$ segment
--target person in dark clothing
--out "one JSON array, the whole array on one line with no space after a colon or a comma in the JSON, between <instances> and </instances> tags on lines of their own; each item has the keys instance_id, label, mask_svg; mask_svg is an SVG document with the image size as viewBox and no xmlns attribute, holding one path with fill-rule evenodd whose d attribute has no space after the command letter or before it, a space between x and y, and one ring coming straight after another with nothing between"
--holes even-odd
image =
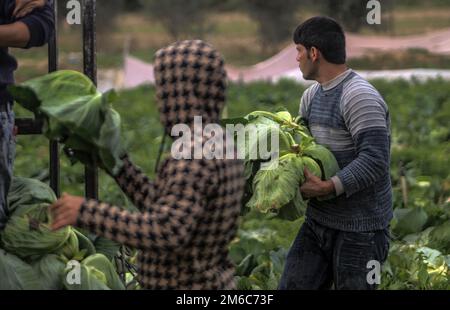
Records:
<instances>
[{"instance_id":1,"label":"person in dark clothing","mask_svg":"<svg viewBox=\"0 0 450 310\"><path fill-rule=\"evenodd\" d=\"M2 0L0 3L0 116L1 120L0 125L0 230L3 229L7 218L7 198L12 175L12 171L15 149L14 126L14 114L12 110L12 99L10 95L7 91L7 86L14 83L14 72L18 66L16 59L9 52L9 48L23 48L27 49L33 47L41 46L47 43L53 34L54 26L54 13L51 0Z\"/></svg>"}]
</instances>

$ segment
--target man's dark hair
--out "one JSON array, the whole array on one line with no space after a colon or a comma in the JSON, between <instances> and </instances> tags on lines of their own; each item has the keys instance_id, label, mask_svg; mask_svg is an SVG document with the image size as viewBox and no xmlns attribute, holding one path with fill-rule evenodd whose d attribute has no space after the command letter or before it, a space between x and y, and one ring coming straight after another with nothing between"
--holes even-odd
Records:
<instances>
[{"instance_id":1,"label":"man's dark hair","mask_svg":"<svg viewBox=\"0 0 450 310\"><path fill-rule=\"evenodd\" d=\"M316 47L327 61L334 64L344 64L346 61L346 48L345 35L342 28L334 19L327 17L314 17L309 19L297 27L294 33L294 40L295 44L301 44L308 50L312 47Z\"/></svg>"}]
</instances>

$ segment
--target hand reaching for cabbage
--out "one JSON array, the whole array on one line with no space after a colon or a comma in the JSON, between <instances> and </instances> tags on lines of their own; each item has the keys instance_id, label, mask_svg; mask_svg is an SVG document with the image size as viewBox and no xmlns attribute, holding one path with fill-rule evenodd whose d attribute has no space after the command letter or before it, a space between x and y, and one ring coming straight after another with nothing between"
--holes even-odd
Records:
<instances>
[{"instance_id":1,"label":"hand reaching for cabbage","mask_svg":"<svg viewBox=\"0 0 450 310\"><path fill-rule=\"evenodd\" d=\"M50 208L51 213L53 221L51 227L53 231L58 230L67 226L75 226L76 224L80 209L86 198L71 195L64 193L61 198L56 201Z\"/></svg>"}]
</instances>

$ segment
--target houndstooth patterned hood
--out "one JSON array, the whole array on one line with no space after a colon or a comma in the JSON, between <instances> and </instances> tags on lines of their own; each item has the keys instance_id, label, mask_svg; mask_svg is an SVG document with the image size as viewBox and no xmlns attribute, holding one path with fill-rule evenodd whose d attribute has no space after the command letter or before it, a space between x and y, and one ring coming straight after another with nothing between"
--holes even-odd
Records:
<instances>
[{"instance_id":1,"label":"houndstooth patterned hood","mask_svg":"<svg viewBox=\"0 0 450 310\"><path fill-rule=\"evenodd\" d=\"M154 66L157 96L161 122L165 127L167 133L171 132L173 126L177 124L185 124L192 128L195 116L202 116L203 124L218 123L220 119L220 115L225 103L226 73L222 56L211 46L200 40L178 42L160 50L156 54Z\"/></svg>"}]
</instances>

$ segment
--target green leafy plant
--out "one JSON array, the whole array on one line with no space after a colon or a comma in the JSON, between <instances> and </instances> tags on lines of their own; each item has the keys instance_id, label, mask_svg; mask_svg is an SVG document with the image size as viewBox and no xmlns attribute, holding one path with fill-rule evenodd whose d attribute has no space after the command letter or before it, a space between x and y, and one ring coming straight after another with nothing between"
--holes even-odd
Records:
<instances>
[{"instance_id":1,"label":"green leafy plant","mask_svg":"<svg viewBox=\"0 0 450 310\"><path fill-rule=\"evenodd\" d=\"M243 123L245 127L245 133L251 135L244 140L237 134L237 141L238 149L244 150L247 182L246 191L246 208L258 210L263 213L272 213L283 219L294 220L302 216L306 207L305 201L302 197L299 189L301 184L305 181L304 170L306 168L320 178L329 178L337 173L339 169L337 162L332 153L326 148L315 143L308 130L301 122L299 118L294 119L288 111L281 111L274 113L263 111L257 111L249 114L243 118L229 119L223 121L224 124L236 124ZM270 148L266 151L272 155L275 151L278 158L267 159L260 156L259 148L263 139L269 139ZM271 144L274 135L278 137L279 145ZM272 149L273 145L277 149Z\"/></svg>"},{"instance_id":2,"label":"green leafy plant","mask_svg":"<svg viewBox=\"0 0 450 310\"><path fill-rule=\"evenodd\" d=\"M81 73L74 71L63 70L30 80L18 86L10 86L9 90L16 101L28 110L34 113L36 118L43 119L44 123L44 133L47 138L63 143L66 147L66 153L87 165L99 164L111 174L116 174L122 165L120 158L125 152L121 144L120 127L120 115L112 108L111 103L117 98L113 91L103 94L99 93L93 83Z\"/></svg>"},{"instance_id":3,"label":"green leafy plant","mask_svg":"<svg viewBox=\"0 0 450 310\"><path fill-rule=\"evenodd\" d=\"M108 289L121 290L126 288L119 277L112 260L113 256L119 251L119 245L103 238L96 237L93 243L90 235L83 231L68 227L53 232L51 228L51 218L48 211L49 205L55 201L56 197L52 190L45 184L38 181L24 178L14 178L8 199L11 215L4 230L0 235L0 289L41 289L45 290L60 289ZM80 262L81 270L81 284L67 284L67 275L70 270L66 264L72 260Z\"/></svg>"}]
</instances>

